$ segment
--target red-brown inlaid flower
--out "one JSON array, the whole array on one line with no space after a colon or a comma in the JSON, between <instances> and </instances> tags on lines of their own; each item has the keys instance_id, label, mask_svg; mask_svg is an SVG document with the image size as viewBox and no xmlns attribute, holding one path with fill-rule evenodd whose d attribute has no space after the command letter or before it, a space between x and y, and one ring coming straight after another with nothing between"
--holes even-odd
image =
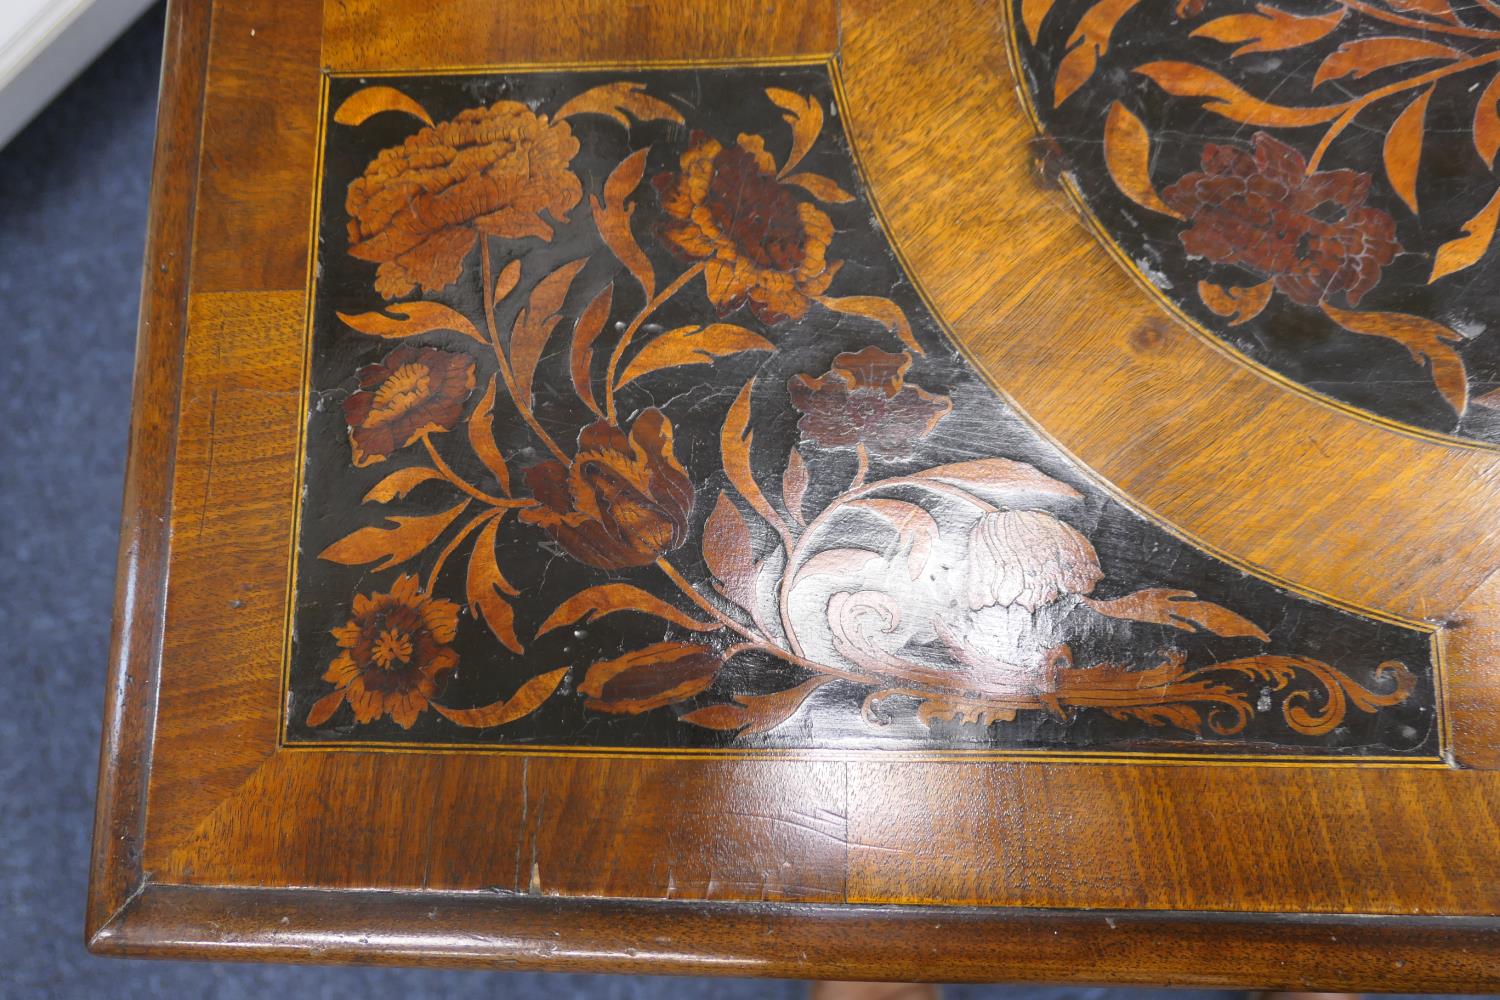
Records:
<instances>
[{"instance_id":1,"label":"red-brown inlaid flower","mask_svg":"<svg viewBox=\"0 0 1500 1000\"><path fill-rule=\"evenodd\" d=\"M393 452L419 439L422 435L450 430L460 419L463 402L475 386L475 365L469 355L425 347L402 346L389 353L381 362L363 367L356 373L361 388L345 400L343 407L349 430L355 466L364 467L383 460Z\"/></svg>"},{"instance_id":2,"label":"red-brown inlaid flower","mask_svg":"<svg viewBox=\"0 0 1500 1000\"><path fill-rule=\"evenodd\" d=\"M1210 144L1203 148L1202 171L1188 174L1162 192L1164 202L1193 224L1180 236L1187 253L1219 263L1239 265L1273 280L1276 288L1301 305L1314 305L1342 291L1353 306L1379 282L1383 270L1401 250L1391 216L1364 203L1371 185L1371 175L1346 169L1308 174L1306 160L1296 150L1265 133L1256 134L1253 152L1236 147Z\"/></svg>"},{"instance_id":3,"label":"red-brown inlaid flower","mask_svg":"<svg viewBox=\"0 0 1500 1000\"><path fill-rule=\"evenodd\" d=\"M375 289L388 298L405 295L415 287L431 292L457 280L465 257L474 249L479 233L502 238L538 237L550 241L552 229L542 212L561 222L582 197L581 184L568 166L580 147L567 122L550 123L520 103L505 101L487 107L464 110L453 120L425 128L399 146L384 150L349 187L346 203L351 256L379 264Z\"/></svg>"},{"instance_id":4,"label":"red-brown inlaid flower","mask_svg":"<svg viewBox=\"0 0 1500 1000\"><path fill-rule=\"evenodd\" d=\"M849 448L863 443L870 452L895 457L907 454L914 442L927 436L952 409L951 399L905 383L904 378L913 361L909 353L893 354L872 346L857 352L847 352L836 355L830 371L816 378L800 373L789 381L791 403L804 414L797 425L805 438L824 447Z\"/></svg>"},{"instance_id":5,"label":"red-brown inlaid flower","mask_svg":"<svg viewBox=\"0 0 1500 1000\"><path fill-rule=\"evenodd\" d=\"M524 509L519 515L523 521L543 527L574 559L604 569L646 565L685 542L693 500L693 488L685 470L674 454L672 425L660 411L652 407L638 416L629 435L601 420L580 432L577 453L570 465L551 459L527 470L526 481L541 506Z\"/></svg>"},{"instance_id":6,"label":"red-brown inlaid flower","mask_svg":"<svg viewBox=\"0 0 1500 1000\"><path fill-rule=\"evenodd\" d=\"M797 190L777 180L775 163L758 136L741 135L737 145L726 147L701 133L694 133L691 147L681 156L679 173L654 178L668 221L660 231L672 252L689 261L704 261L708 296L722 315L746 303L765 324L803 317L813 296L825 293L840 264L825 259L834 229L826 213L792 193Z\"/></svg>"},{"instance_id":7,"label":"red-brown inlaid flower","mask_svg":"<svg viewBox=\"0 0 1500 1000\"><path fill-rule=\"evenodd\" d=\"M456 636L459 606L452 602L423 595L415 575L402 575L387 594L355 595L350 621L331 632L342 649L322 677L337 688L314 705L307 718L307 726L320 727L346 699L359 723L368 723L386 715L408 730L446 683L458 663L458 655L449 646Z\"/></svg>"}]
</instances>

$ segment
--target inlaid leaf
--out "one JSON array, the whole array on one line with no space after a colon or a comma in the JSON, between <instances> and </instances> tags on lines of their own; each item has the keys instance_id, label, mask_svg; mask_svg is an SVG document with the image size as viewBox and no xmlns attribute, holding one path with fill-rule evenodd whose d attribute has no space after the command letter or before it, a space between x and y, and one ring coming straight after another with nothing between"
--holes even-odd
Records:
<instances>
[{"instance_id":1,"label":"inlaid leaf","mask_svg":"<svg viewBox=\"0 0 1500 1000\"><path fill-rule=\"evenodd\" d=\"M501 593L515 597L519 593L503 575L497 562L495 548L501 517L493 517L485 525L476 541L469 560L466 579L466 595L471 612L483 620L490 630L506 647L518 654L525 652L515 632L514 609Z\"/></svg>"},{"instance_id":2,"label":"inlaid leaf","mask_svg":"<svg viewBox=\"0 0 1500 1000\"><path fill-rule=\"evenodd\" d=\"M538 637L552 630L578 622L587 623L610 614L631 611L645 613L694 631L712 631L724 627L716 622L700 620L645 591L629 584L615 583L590 587L569 598L556 608L535 633Z\"/></svg>"},{"instance_id":3,"label":"inlaid leaf","mask_svg":"<svg viewBox=\"0 0 1500 1000\"><path fill-rule=\"evenodd\" d=\"M1384 165L1393 188L1414 214L1418 211L1416 185L1418 169L1422 152L1427 108L1434 89L1431 85L1402 111L1387 134L1383 148Z\"/></svg>"},{"instance_id":4,"label":"inlaid leaf","mask_svg":"<svg viewBox=\"0 0 1500 1000\"><path fill-rule=\"evenodd\" d=\"M704 561L709 570L720 583L725 596L746 608L753 601L755 568L750 532L743 516L734 502L721 490L714 508L705 524L702 546Z\"/></svg>"},{"instance_id":5,"label":"inlaid leaf","mask_svg":"<svg viewBox=\"0 0 1500 1000\"><path fill-rule=\"evenodd\" d=\"M1199 281L1198 288L1200 298L1208 308L1220 316L1230 317L1230 326L1242 325L1260 314L1268 303L1274 289L1274 283L1269 281L1254 286L1232 287L1227 288L1205 281Z\"/></svg>"},{"instance_id":6,"label":"inlaid leaf","mask_svg":"<svg viewBox=\"0 0 1500 1000\"><path fill-rule=\"evenodd\" d=\"M730 702L708 706L680 716L680 721L706 728L724 731L736 731L748 725L748 714L742 706Z\"/></svg>"},{"instance_id":7,"label":"inlaid leaf","mask_svg":"<svg viewBox=\"0 0 1500 1000\"><path fill-rule=\"evenodd\" d=\"M579 397L595 415L602 418L604 414L595 400L592 383L591 368L594 344L604 329L612 304L613 284L611 283L599 292L586 308L575 324L570 353L570 372L574 388Z\"/></svg>"},{"instance_id":8,"label":"inlaid leaf","mask_svg":"<svg viewBox=\"0 0 1500 1000\"><path fill-rule=\"evenodd\" d=\"M521 274L521 261L517 259L509 262L501 271L496 280L496 284L492 294L492 302L497 304L507 297L518 285Z\"/></svg>"},{"instance_id":9,"label":"inlaid leaf","mask_svg":"<svg viewBox=\"0 0 1500 1000\"><path fill-rule=\"evenodd\" d=\"M361 502L387 503L405 496L415 487L426 481L444 478L435 469L425 466L414 466L399 470L385 477L367 492Z\"/></svg>"},{"instance_id":10,"label":"inlaid leaf","mask_svg":"<svg viewBox=\"0 0 1500 1000\"><path fill-rule=\"evenodd\" d=\"M654 270L647 256L638 244L630 225L635 206L625 204L626 198L632 195L641 182L647 157L650 151L649 147L627 156L611 173L604 184L602 204L596 196L590 196L591 211L602 240L642 287L648 301L655 293L655 279Z\"/></svg>"},{"instance_id":11,"label":"inlaid leaf","mask_svg":"<svg viewBox=\"0 0 1500 1000\"><path fill-rule=\"evenodd\" d=\"M632 360L618 380L616 388L621 387L649 373L667 368L711 363L720 358L747 351L774 351L774 345L763 337L743 327L725 323L714 323L706 326L688 326L666 331L649 342Z\"/></svg>"},{"instance_id":12,"label":"inlaid leaf","mask_svg":"<svg viewBox=\"0 0 1500 1000\"><path fill-rule=\"evenodd\" d=\"M1257 5L1256 13L1234 14L1209 21L1191 32L1191 37L1204 37L1230 44L1241 43L1230 55L1235 57L1258 52L1280 51L1306 45L1324 38L1338 27L1344 15L1344 9L1340 8L1325 15L1298 15L1263 3Z\"/></svg>"},{"instance_id":13,"label":"inlaid leaf","mask_svg":"<svg viewBox=\"0 0 1500 1000\"><path fill-rule=\"evenodd\" d=\"M860 295L841 297L816 296L814 300L831 310L875 321L899 337L904 344L919 356L926 354L913 335L909 322L902 309L891 299L879 296Z\"/></svg>"},{"instance_id":14,"label":"inlaid leaf","mask_svg":"<svg viewBox=\"0 0 1500 1000\"><path fill-rule=\"evenodd\" d=\"M824 119L823 109L815 98L807 97L782 89L771 87L764 91L770 100L784 110L783 118L790 126L793 140L789 156L780 169L779 176L784 176L794 168L811 149L822 130Z\"/></svg>"},{"instance_id":15,"label":"inlaid leaf","mask_svg":"<svg viewBox=\"0 0 1500 1000\"><path fill-rule=\"evenodd\" d=\"M1462 58L1463 53L1449 46L1430 40L1405 36L1380 36L1358 39L1342 44L1323 60L1315 74L1313 83L1315 87L1329 81L1352 75L1354 79L1360 79L1374 72L1393 66L1420 60L1437 60L1450 61Z\"/></svg>"},{"instance_id":16,"label":"inlaid leaf","mask_svg":"<svg viewBox=\"0 0 1500 1000\"><path fill-rule=\"evenodd\" d=\"M846 203L854 200L854 196L843 189L832 179L823 175L809 172L800 172L786 178L786 183L800 186L818 200L829 203Z\"/></svg>"},{"instance_id":17,"label":"inlaid leaf","mask_svg":"<svg viewBox=\"0 0 1500 1000\"><path fill-rule=\"evenodd\" d=\"M616 658L592 664L578 689L587 699L585 705L593 710L619 714L636 714L696 696L711 684L721 664L719 655L706 646L679 642L661 642Z\"/></svg>"},{"instance_id":18,"label":"inlaid leaf","mask_svg":"<svg viewBox=\"0 0 1500 1000\"><path fill-rule=\"evenodd\" d=\"M1256 98L1218 74L1197 65L1173 61L1160 61L1141 65L1134 71L1149 78L1173 96L1206 98L1204 109L1234 121L1255 125L1290 127L1310 125L1328 121L1338 116L1346 108L1342 104L1312 107L1293 107L1274 104Z\"/></svg>"},{"instance_id":19,"label":"inlaid leaf","mask_svg":"<svg viewBox=\"0 0 1500 1000\"><path fill-rule=\"evenodd\" d=\"M727 413L720 437L722 463L731 484L760 516L780 531L784 531L784 524L764 496L754 478L750 458L753 433L749 428L750 406L755 379L751 379L743 388Z\"/></svg>"},{"instance_id":20,"label":"inlaid leaf","mask_svg":"<svg viewBox=\"0 0 1500 1000\"><path fill-rule=\"evenodd\" d=\"M841 547L823 550L810 557L798 567L793 579L793 587L809 578L820 576L849 577L858 576L873 562L883 559L880 553L853 547Z\"/></svg>"},{"instance_id":21,"label":"inlaid leaf","mask_svg":"<svg viewBox=\"0 0 1500 1000\"><path fill-rule=\"evenodd\" d=\"M452 508L439 514L414 516L395 516L388 519L392 527L371 526L358 529L322 550L317 558L346 565L361 565L380 561L375 570L385 570L408 560L432 544L468 505L470 501L466 500Z\"/></svg>"},{"instance_id":22,"label":"inlaid leaf","mask_svg":"<svg viewBox=\"0 0 1500 1000\"><path fill-rule=\"evenodd\" d=\"M679 124L685 123L682 115L669 104L644 92L646 85L638 82L618 81L597 86L570 99L556 112L554 119L559 120L582 114L597 114L609 117L628 129L631 123L626 114L641 122L664 120Z\"/></svg>"},{"instance_id":23,"label":"inlaid leaf","mask_svg":"<svg viewBox=\"0 0 1500 1000\"><path fill-rule=\"evenodd\" d=\"M1084 601L1096 612L1112 618L1168 625L1189 632L1203 630L1225 637L1250 637L1269 642L1269 636L1256 625L1240 615L1215 603L1199 599L1192 591L1165 589L1145 589L1111 600L1102 600L1085 597Z\"/></svg>"},{"instance_id":24,"label":"inlaid leaf","mask_svg":"<svg viewBox=\"0 0 1500 1000\"><path fill-rule=\"evenodd\" d=\"M1099 0L1083 15L1067 43L1069 49L1059 64L1054 87L1053 106L1059 106L1092 76L1101 57L1107 52L1113 33L1121 18L1138 4L1140 0Z\"/></svg>"},{"instance_id":25,"label":"inlaid leaf","mask_svg":"<svg viewBox=\"0 0 1500 1000\"><path fill-rule=\"evenodd\" d=\"M1021 0L1021 20L1029 38L1035 44L1038 38L1041 25L1055 4L1055 0Z\"/></svg>"},{"instance_id":26,"label":"inlaid leaf","mask_svg":"<svg viewBox=\"0 0 1500 1000\"><path fill-rule=\"evenodd\" d=\"M1028 501L1063 498L1072 499L1082 496L1075 489L1041 472L1029 464L1001 458L987 458L934 467L914 474L918 478L929 479L957 487L981 499L1006 506Z\"/></svg>"},{"instance_id":27,"label":"inlaid leaf","mask_svg":"<svg viewBox=\"0 0 1500 1000\"><path fill-rule=\"evenodd\" d=\"M439 330L449 330L461 333L481 343L488 343L471 322L460 313L440 303L425 301L413 301L389 305L385 308L394 316L376 312L357 314L337 313L339 319L360 333L388 339L406 338Z\"/></svg>"},{"instance_id":28,"label":"inlaid leaf","mask_svg":"<svg viewBox=\"0 0 1500 1000\"><path fill-rule=\"evenodd\" d=\"M343 703L348 691L344 688L339 688L317 700L309 711L304 724L311 728L316 728L326 723Z\"/></svg>"},{"instance_id":29,"label":"inlaid leaf","mask_svg":"<svg viewBox=\"0 0 1500 1000\"><path fill-rule=\"evenodd\" d=\"M469 728L488 728L503 725L524 717L535 711L555 692L570 668L563 667L530 679L510 698L501 700L486 706L468 709L455 709L433 702L432 706L436 711L456 724Z\"/></svg>"},{"instance_id":30,"label":"inlaid leaf","mask_svg":"<svg viewBox=\"0 0 1500 1000\"><path fill-rule=\"evenodd\" d=\"M1326 302L1321 306L1326 314L1345 329L1356 333L1390 339L1405 346L1417 363L1427 363L1436 388L1460 416L1466 411L1468 400L1467 372L1462 358L1450 344L1463 341L1462 335L1441 324L1423 317L1397 313L1361 312L1339 309Z\"/></svg>"},{"instance_id":31,"label":"inlaid leaf","mask_svg":"<svg viewBox=\"0 0 1500 1000\"><path fill-rule=\"evenodd\" d=\"M1500 192L1498 190L1482 210L1463 225L1465 235L1444 244L1437 250L1429 283L1473 265L1485 255L1492 243L1500 216Z\"/></svg>"},{"instance_id":32,"label":"inlaid leaf","mask_svg":"<svg viewBox=\"0 0 1500 1000\"><path fill-rule=\"evenodd\" d=\"M792 689L765 695L734 695L735 704L712 705L682 716L680 720L702 727L724 731L743 730L742 736L768 732L792 717L796 712L817 689L835 678L826 674L818 674Z\"/></svg>"},{"instance_id":33,"label":"inlaid leaf","mask_svg":"<svg viewBox=\"0 0 1500 1000\"><path fill-rule=\"evenodd\" d=\"M1497 151L1500 151L1500 72L1485 86L1476 106L1473 128L1474 141L1477 150L1488 166L1494 167Z\"/></svg>"},{"instance_id":34,"label":"inlaid leaf","mask_svg":"<svg viewBox=\"0 0 1500 1000\"><path fill-rule=\"evenodd\" d=\"M522 400L531 400L535 370L553 330L561 320L559 312L575 277L587 262L586 256L560 266L540 281L533 290L526 306L517 316L512 327L510 342L510 355L518 394Z\"/></svg>"},{"instance_id":35,"label":"inlaid leaf","mask_svg":"<svg viewBox=\"0 0 1500 1000\"><path fill-rule=\"evenodd\" d=\"M1472 401L1474 405L1481 406L1487 409L1500 410L1500 389L1494 389L1479 396L1475 397Z\"/></svg>"},{"instance_id":36,"label":"inlaid leaf","mask_svg":"<svg viewBox=\"0 0 1500 1000\"><path fill-rule=\"evenodd\" d=\"M496 376L492 376L483 397L470 416L467 425L469 443L476 455L497 480L501 491L507 497L510 493L510 482L508 466L495 441L493 434L493 406L496 394Z\"/></svg>"},{"instance_id":37,"label":"inlaid leaf","mask_svg":"<svg viewBox=\"0 0 1500 1000\"><path fill-rule=\"evenodd\" d=\"M1123 194L1142 207L1177 218L1183 217L1163 202L1149 176L1151 140L1147 129L1140 119L1117 100L1112 104L1106 119L1104 135L1104 150L1106 162L1111 178Z\"/></svg>"},{"instance_id":38,"label":"inlaid leaf","mask_svg":"<svg viewBox=\"0 0 1500 1000\"><path fill-rule=\"evenodd\" d=\"M789 515L797 524L805 527L807 522L802 510L807 489L810 483L810 477L806 463L797 449L793 448L789 456L788 463L782 478L782 492L783 506Z\"/></svg>"},{"instance_id":39,"label":"inlaid leaf","mask_svg":"<svg viewBox=\"0 0 1500 1000\"><path fill-rule=\"evenodd\" d=\"M397 89L387 86L369 86L356 91L344 100L334 114L334 121L342 125L357 126L379 113L393 111L411 115L431 126L435 123L430 115L420 103Z\"/></svg>"},{"instance_id":40,"label":"inlaid leaf","mask_svg":"<svg viewBox=\"0 0 1500 1000\"><path fill-rule=\"evenodd\" d=\"M1454 24L1461 23L1448 0L1386 0L1389 6L1400 11L1424 15Z\"/></svg>"},{"instance_id":41,"label":"inlaid leaf","mask_svg":"<svg viewBox=\"0 0 1500 1000\"><path fill-rule=\"evenodd\" d=\"M844 506L848 508L867 511L881 518L896 531L902 551L906 553L907 568L910 579L918 580L925 568L932 549L940 534L939 526L932 514L919 505L905 501L882 498L854 500Z\"/></svg>"}]
</instances>

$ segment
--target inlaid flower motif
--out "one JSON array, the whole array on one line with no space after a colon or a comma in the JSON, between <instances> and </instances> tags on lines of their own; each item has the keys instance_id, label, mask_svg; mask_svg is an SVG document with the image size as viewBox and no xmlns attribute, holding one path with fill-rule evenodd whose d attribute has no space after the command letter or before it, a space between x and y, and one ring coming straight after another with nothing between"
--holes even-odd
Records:
<instances>
[{"instance_id":1,"label":"inlaid flower motif","mask_svg":"<svg viewBox=\"0 0 1500 1000\"><path fill-rule=\"evenodd\" d=\"M356 594L349 622L331 631L341 650L322 677L337 689L317 702L310 711L306 724L315 727L325 723L345 700L361 725L387 715L405 730L410 728L441 690L458 664L458 655L449 645L456 636L459 607L452 602L422 594L416 575L401 575L388 593Z\"/></svg>"},{"instance_id":2,"label":"inlaid flower motif","mask_svg":"<svg viewBox=\"0 0 1500 1000\"><path fill-rule=\"evenodd\" d=\"M727 147L701 133L694 133L691 147L681 156L679 173L657 175L654 180L667 220L659 231L671 250L685 260L706 262L704 273L709 297L722 316L748 302L758 319L768 324L804 316L812 298L826 291L840 265L825 258L834 230L826 213L794 194L798 189L778 181L775 163L758 136L741 135L737 144Z\"/></svg>"},{"instance_id":3,"label":"inlaid flower motif","mask_svg":"<svg viewBox=\"0 0 1500 1000\"><path fill-rule=\"evenodd\" d=\"M1030 614L1068 594L1088 595L1104 576L1095 551L1088 539L1071 526L1044 512L1031 510L991 511L983 515L970 531L967 561L966 594L969 609L977 611L990 607L1022 607Z\"/></svg>"},{"instance_id":4,"label":"inlaid flower motif","mask_svg":"<svg viewBox=\"0 0 1500 1000\"><path fill-rule=\"evenodd\" d=\"M361 468L383 460L395 451L410 444L427 434L448 431L460 420L463 402L476 385L474 361L468 355L427 347L400 346L388 354L381 362L363 367L356 373L361 388L343 402L355 465Z\"/></svg>"},{"instance_id":5,"label":"inlaid flower motif","mask_svg":"<svg viewBox=\"0 0 1500 1000\"><path fill-rule=\"evenodd\" d=\"M543 212L561 222L582 197L581 183L568 166L580 147L567 122L550 122L518 102L502 101L488 107L465 110L452 120L423 129L400 145L384 150L349 187L346 202L351 256L379 264L375 289L387 298L405 295L415 287L431 292L453 283L461 273L463 259L473 250L480 234L504 238L536 237L550 241L553 231Z\"/></svg>"},{"instance_id":6,"label":"inlaid flower motif","mask_svg":"<svg viewBox=\"0 0 1500 1000\"><path fill-rule=\"evenodd\" d=\"M673 450L673 427L662 412L652 407L639 415L628 435L600 420L580 432L577 453L570 465L552 459L530 468L525 480L541 506L524 509L519 518L546 530L571 557L604 570L646 565L686 541L693 500L693 485Z\"/></svg>"},{"instance_id":7,"label":"inlaid flower motif","mask_svg":"<svg viewBox=\"0 0 1500 1000\"><path fill-rule=\"evenodd\" d=\"M835 357L830 371L816 378L801 373L788 381L792 404L803 414L797 425L805 439L827 448L851 448L862 443L870 452L894 458L908 454L914 442L926 437L952 409L951 399L905 383L905 375L913 362L909 353L891 353L872 346L857 352L844 352Z\"/></svg>"},{"instance_id":8,"label":"inlaid flower motif","mask_svg":"<svg viewBox=\"0 0 1500 1000\"><path fill-rule=\"evenodd\" d=\"M1218 263L1240 265L1273 281L1276 288L1301 305L1314 305L1342 291L1353 306L1380 281L1382 271L1401 250L1391 215L1364 204L1371 185L1370 174L1345 169L1307 174L1305 158L1294 149L1263 132L1255 135L1253 152L1234 146L1210 144L1203 147L1202 171L1188 174L1161 192L1163 201L1192 224L1180 236L1187 253Z\"/></svg>"}]
</instances>

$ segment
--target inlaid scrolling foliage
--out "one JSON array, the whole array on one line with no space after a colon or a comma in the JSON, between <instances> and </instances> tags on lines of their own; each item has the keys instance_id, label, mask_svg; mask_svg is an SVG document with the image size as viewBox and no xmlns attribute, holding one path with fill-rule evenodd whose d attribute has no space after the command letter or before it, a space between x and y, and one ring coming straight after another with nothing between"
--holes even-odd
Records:
<instances>
[{"instance_id":1,"label":"inlaid scrolling foliage","mask_svg":"<svg viewBox=\"0 0 1500 1000\"><path fill-rule=\"evenodd\" d=\"M363 495L372 508L403 504L415 490L445 489L450 499L354 529L315 554L321 562L365 568L304 725L390 721L407 730L429 711L459 729L493 729L523 720L553 699L573 699L603 718L666 710L698 729L748 737L778 728L829 683L852 685L862 693L864 721L878 727L900 710L927 723L1000 724L1034 712L1065 720L1086 712L1209 737L1237 736L1259 715L1276 711L1292 733L1320 737L1360 713L1404 703L1417 680L1401 661L1382 663L1368 687L1320 658L1271 652L1271 637L1246 616L1187 590L1153 586L1100 598L1107 577L1091 537L1072 522L1083 495L1031 463L996 456L911 469L923 443L956 414L951 389L925 375L928 359L901 304L865 285L826 209L855 199L838 181L805 165L824 134L828 111L817 98L771 86L753 95L765 105L764 132L721 136L639 82L616 81L560 96L551 109L503 100L439 121L397 87L361 88L342 102L333 120L351 129L392 110L421 119L424 128L375 157L347 189L348 254L371 266L380 310L335 315L352 335L391 343L377 362L358 368L342 406L349 474L368 475L399 453L418 460L376 480ZM1263 652L1203 664L1167 649L1149 666L1075 656L1081 637L1115 620L1255 643ZM590 192L577 167L585 115L627 131L661 122L682 126L683 146L653 172L650 147L631 149ZM545 667L489 704L467 705L451 699L459 629L486 631L491 660ZM662 638L609 654L539 664L530 651L547 636L625 614L659 621ZM538 617L501 540L501 530L524 530L535 553L557 553L589 581ZM768 361L795 353L816 330L815 321L859 330L867 345L771 386ZM694 391L632 409L626 390L687 374L731 401L711 425L692 413ZM545 358L564 358L575 423L539 414ZM777 682L748 691L721 683L730 664L764 665ZM525 427L540 460L502 449L497 428ZM779 420L796 428L786 445L756 446L757 430ZM579 217L593 224L558 261L553 240ZM435 299L466 281L481 291L468 311ZM686 455L716 454L714 486L691 474ZM579 283L593 261L611 262L613 278L597 290ZM1102 16L1086 30L1089 45L1108 44ZM746 378L726 361L767 360ZM848 455L851 473L817 458ZM649 198L655 225L637 218Z\"/></svg>"},{"instance_id":2,"label":"inlaid scrolling foliage","mask_svg":"<svg viewBox=\"0 0 1500 1000\"><path fill-rule=\"evenodd\" d=\"M1362 306L1400 254L1424 255L1426 284L1465 283L1491 249L1500 215L1500 181L1491 174L1500 146L1500 5L1488 0L1459 4L1444 0L1321 0L1315 3L1185 0L1160 6L1171 11L1169 25L1130 18L1162 12L1137 0L1017 0L1017 22L1024 42L1041 47L1044 30L1069 33L1051 78L1034 80L1038 104L1062 111L1090 88L1105 88L1093 100L1109 103L1098 133L1109 177L1120 194L1145 210L1177 221L1181 255L1214 264L1214 276L1197 283L1197 294L1206 308L1236 327L1256 318L1277 295L1302 309L1317 310L1343 331L1391 340L1407 350L1460 419L1470 406L1470 376L1460 350L1465 336L1434 317ZM1195 109L1236 126L1233 139L1201 142L1199 169L1180 173L1158 149L1175 109ZM1123 60L1128 75L1102 74L1102 57L1125 38L1124 23L1135 38L1152 37L1151 53ZM1450 165L1453 144L1468 144L1485 172L1460 181ZM1132 76L1157 88L1142 102L1123 92ZM1372 203L1376 188L1393 196L1394 213ZM1170 142L1192 141L1178 127ZM1500 396L1487 395L1477 401L1492 407Z\"/></svg>"}]
</instances>

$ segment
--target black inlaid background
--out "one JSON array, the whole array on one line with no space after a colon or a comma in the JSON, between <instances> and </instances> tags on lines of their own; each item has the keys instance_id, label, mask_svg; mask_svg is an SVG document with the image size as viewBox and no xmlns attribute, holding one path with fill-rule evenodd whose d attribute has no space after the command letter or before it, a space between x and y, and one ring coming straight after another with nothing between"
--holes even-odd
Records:
<instances>
[{"instance_id":1,"label":"black inlaid background","mask_svg":"<svg viewBox=\"0 0 1500 1000\"><path fill-rule=\"evenodd\" d=\"M767 656L740 656L694 701L631 717L589 711L575 690L588 664L667 638L702 640L641 615L621 614L531 640L536 628L561 601L588 585L616 579L667 595L654 568L602 574L572 561L539 531L508 517L500 531L500 565L518 590L517 627L528 652L514 656L465 610L455 644L461 664L441 698L451 706L487 705L544 671L572 665L562 689L533 714L496 730L466 730L429 711L408 732L387 719L356 726L345 708L317 731L303 725L311 704L331 689L320 677L337 649L329 631L347 621L354 593L387 588L402 571L426 572L436 545L408 565L380 572L321 561L316 554L360 525L381 523L382 514L432 513L452 506L455 494L438 484L423 484L404 500L381 508L359 502L375 481L423 456L416 445L371 468L353 469L341 403L354 389L353 371L384 356L394 345L353 332L334 315L379 310L385 303L373 289L375 267L348 256L344 192L375 155L423 127L409 115L381 114L355 129L330 122L326 140L305 473L288 697L288 740L602 747L902 749L1052 748L1434 755L1438 732L1428 634L1367 619L1293 595L1204 555L1114 502L1006 406L951 345L925 310L879 230L838 120L828 75L821 66L633 72L557 72L330 81L330 108L370 81L394 86L421 102L438 122L485 102L512 98L549 113L571 96L607 79L634 79L682 111L688 124L637 123L629 131L597 115L571 119L583 149L573 163L586 195L548 244L532 238L497 247L496 271L514 255L523 259L523 285L598 245L586 199L630 150L652 146L634 225L664 284L684 269L649 235L660 210L648 180L676 166L694 128L729 144L742 132L762 134L780 163L790 143L778 110L762 96L769 85L816 97L828 112L823 134L800 168L826 174L857 199L825 207L837 230L829 256L846 261L829 294L888 294L903 308L927 353L907 374L908 382L953 397L953 413L901 463L874 462L871 479L958 461L999 456L1027 462L1078 489L1085 498L1058 513L1092 540L1106 576L1095 596L1110 598L1150 586L1189 589L1248 617L1270 633L1269 644L1096 618L1072 646L1080 666L1106 660L1150 667L1169 649L1183 649L1193 665L1265 652L1316 657L1376 689L1373 671L1382 660L1399 659L1417 675L1417 689L1405 703L1370 714L1353 712L1326 738L1291 733L1277 711L1260 713L1239 739L1212 739L1079 711L1068 724L1037 711L988 728L942 724L934 732L899 710L885 728L868 725L858 710L868 689L841 680L825 685L791 721L764 736L742 738L680 722L679 714L741 694L788 689L807 675ZM814 306L802 320L766 327L744 308L728 320L761 332L779 348L658 375L627 385L619 402L626 421L648 405L663 408L676 428L676 451L698 489L689 543L673 555L690 576L707 576L696 552L703 523L724 483L717 432L740 386L755 374L753 460L762 483L775 484L798 434L786 382L797 373L823 374L836 354L873 344L894 352L900 343L877 326ZM569 387L565 330L598 290L617 277L611 323L628 319L642 304L641 292L609 253L599 249L579 277L563 309L566 319L537 373L539 419L566 448L591 417ZM804 447L812 475L808 511L843 490L854 470L853 454ZM523 469L547 456L524 425L497 400L496 437L519 486ZM666 328L713 319L699 280L663 307L655 322ZM462 442L462 430L436 438L448 462L476 483L492 482ZM472 260L461 282L434 297L471 316L479 314L479 280ZM421 341L473 354L481 390L495 370L493 356L458 334L432 334ZM464 604L462 561L440 578L436 594ZM524 296L502 302L498 326L506 331ZM760 555L772 548L768 531L758 541Z\"/></svg>"}]
</instances>

